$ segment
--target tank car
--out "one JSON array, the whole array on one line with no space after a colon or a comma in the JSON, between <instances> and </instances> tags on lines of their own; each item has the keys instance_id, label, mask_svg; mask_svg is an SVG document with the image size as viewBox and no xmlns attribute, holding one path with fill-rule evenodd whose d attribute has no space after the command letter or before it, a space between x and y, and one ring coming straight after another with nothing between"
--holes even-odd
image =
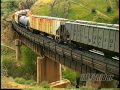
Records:
<instances>
[{"instance_id":1,"label":"tank car","mask_svg":"<svg viewBox=\"0 0 120 90\"><path fill-rule=\"evenodd\" d=\"M29 17L25 16L21 16L19 19L19 24L26 28L30 27L29 26Z\"/></svg>"}]
</instances>

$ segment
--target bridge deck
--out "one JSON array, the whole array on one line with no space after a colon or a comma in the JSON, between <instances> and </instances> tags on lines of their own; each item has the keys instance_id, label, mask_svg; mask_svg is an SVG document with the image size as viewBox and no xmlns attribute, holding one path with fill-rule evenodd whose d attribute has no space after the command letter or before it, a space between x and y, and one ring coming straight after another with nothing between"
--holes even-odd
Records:
<instances>
[{"instance_id":1,"label":"bridge deck","mask_svg":"<svg viewBox=\"0 0 120 90\"><path fill-rule=\"evenodd\" d=\"M18 34L19 35L19 39L26 45L32 49L39 55L47 56L48 57L55 61L71 68L81 73L96 73L100 72L109 74L113 74L115 79L118 79L119 75L119 61L111 59L109 59L105 57L92 53L85 51L81 51L76 49L72 49L67 46L68 45L64 45L56 43L55 42L55 41L44 36L36 34L34 34L25 28L19 26L13 21L12 23L13 27Z\"/></svg>"}]
</instances>

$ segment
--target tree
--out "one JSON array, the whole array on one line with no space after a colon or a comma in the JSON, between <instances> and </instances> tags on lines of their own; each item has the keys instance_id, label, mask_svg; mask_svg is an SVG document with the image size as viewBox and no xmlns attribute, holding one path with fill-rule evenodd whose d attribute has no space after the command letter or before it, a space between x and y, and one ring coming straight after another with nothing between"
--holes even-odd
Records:
<instances>
[{"instance_id":1,"label":"tree","mask_svg":"<svg viewBox=\"0 0 120 90\"><path fill-rule=\"evenodd\" d=\"M111 12L112 10L112 5L110 0L106 0L107 6L108 4L107 8L107 12Z\"/></svg>"},{"instance_id":2,"label":"tree","mask_svg":"<svg viewBox=\"0 0 120 90\"><path fill-rule=\"evenodd\" d=\"M67 18L69 14L71 5L71 1L68 0L67 3L67 7L65 4L64 9L64 18Z\"/></svg>"},{"instance_id":3,"label":"tree","mask_svg":"<svg viewBox=\"0 0 120 90\"><path fill-rule=\"evenodd\" d=\"M21 57L22 55L21 61L22 59L22 65L24 66L23 69L23 70L26 74L26 78L28 79L33 78L31 79L35 79L36 73L36 63L37 55L30 49L28 47L22 46L21 49L21 55L22 53ZM28 76L29 76L29 77L28 78Z\"/></svg>"},{"instance_id":4,"label":"tree","mask_svg":"<svg viewBox=\"0 0 120 90\"><path fill-rule=\"evenodd\" d=\"M54 7L58 4L60 0L53 0L53 2L49 4L50 6L50 11L51 11L50 15L53 16L55 15L53 14L57 15L55 13L57 12L54 12Z\"/></svg>"},{"instance_id":5,"label":"tree","mask_svg":"<svg viewBox=\"0 0 120 90\"><path fill-rule=\"evenodd\" d=\"M31 7L37 0L21 0L21 2L19 4L19 10L24 9L30 9Z\"/></svg>"},{"instance_id":6,"label":"tree","mask_svg":"<svg viewBox=\"0 0 120 90\"><path fill-rule=\"evenodd\" d=\"M119 0L116 0L116 4L118 7L119 9Z\"/></svg>"},{"instance_id":7,"label":"tree","mask_svg":"<svg viewBox=\"0 0 120 90\"><path fill-rule=\"evenodd\" d=\"M10 0L2 3L2 9L5 11L3 12L8 14L12 12L17 8L18 8L18 4L17 6L18 1L16 1Z\"/></svg>"},{"instance_id":8,"label":"tree","mask_svg":"<svg viewBox=\"0 0 120 90\"><path fill-rule=\"evenodd\" d=\"M72 1L70 0L53 0L53 2L51 3L49 3L50 9L50 16L54 16L66 18L68 17L71 5Z\"/></svg>"}]
</instances>

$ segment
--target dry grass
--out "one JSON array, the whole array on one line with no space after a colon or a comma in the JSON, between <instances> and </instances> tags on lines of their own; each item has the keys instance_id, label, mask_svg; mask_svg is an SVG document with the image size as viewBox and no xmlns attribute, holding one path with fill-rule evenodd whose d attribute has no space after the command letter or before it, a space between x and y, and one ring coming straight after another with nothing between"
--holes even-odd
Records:
<instances>
[{"instance_id":1,"label":"dry grass","mask_svg":"<svg viewBox=\"0 0 120 90\"><path fill-rule=\"evenodd\" d=\"M9 79L10 78L4 77L2 77L1 80L1 85L3 89L21 89L30 88L34 88L32 86L19 84L15 82L14 81Z\"/></svg>"}]
</instances>

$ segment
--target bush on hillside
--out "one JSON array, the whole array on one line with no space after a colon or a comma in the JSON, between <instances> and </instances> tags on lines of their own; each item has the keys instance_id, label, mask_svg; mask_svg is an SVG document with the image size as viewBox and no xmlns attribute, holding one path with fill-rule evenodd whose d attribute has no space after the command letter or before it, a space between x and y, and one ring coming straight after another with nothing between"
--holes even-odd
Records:
<instances>
[{"instance_id":1,"label":"bush on hillside","mask_svg":"<svg viewBox=\"0 0 120 90\"><path fill-rule=\"evenodd\" d=\"M25 79L23 78L17 78L19 77L15 78L15 82L16 82L20 84L25 84Z\"/></svg>"},{"instance_id":2,"label":"bush on hillside","mask_svg":"<svg viewBox=\"0 0 120 90\"><path fill-rule=\"evenodd\" d=\"M1 55L5 55L5 56L9 53L11 55L15 54L15 51L10 49L13 49L8 47L7 47L3 45L1 45ZM9 58L9 57L8 56L8 58Z\"/></svg>"},{"instance_id":3,"label":"bush on hillside","mask_svg":"<svg viewBox=\"0 0 120 90\"><path fill-rule=\"evenodd\" d=\"M36 69L36 63L37 55L30 49L28 47L22 46L21 49L21 60L23 67L24 72L26 72L26 77L24 78L28 79L32 79L30 78L35 79L37 70Z\"/></svg>"},{"instance_id":4,"label":"bush on hillside","mask_svg":"<svg viewBox=\"0 0 120 90\"><path fill-rule=\"evenodd\" d=\"M34 79L35 81L36 77L36 56L28 47L26 50L26 47L20 49L22 49L22 60L21 60L18 62L16 62L15 58L14 54L15 56L15 52L7 48L3 47L2 48L2 67L6 67L6 71L5 73L1 73L5 75L6 75L6 72L8 77L9 76L11 76L15 78L16 77L22 77L26 79ZM17 63L22 63L19 67L17 64ZM5 71L4 69L3 71Z\"/></svg>"},{"instance_id":5,"label":"bush on hillside","mask_svg":"<svg viewBox=\"0 0 120 90\"><path fill-rule=\"evenodd\" d=\"M25 84L30 85L36 85L38 83L33 80L27 80L26 79Z\"/></svg>"},{"instance_id":6,"label":"bush on hillside","mask_svg":"<svg viewBox=\"0 0 120 90\"><path fill-rule=\"evenodd\" d=\"M63 78L70 80L70 81L74 86L76 82L77 73L74 71L68 68L66 68L63 72Z\"/></svg>"},{"instance_id":7,"label":"bush on hillside","mask_svg":"<svg viewBox=\"0 0 120 90\"><path fill-rule=\"evenodd\" d=\"M7 68L6 67L2 65L1 70L1 76L4 77L8 76L7 72L8 72Z\"/></svg>"},{"instance_id":8,"label":"bush on hillside","mask_svg":"<svg viewBox=\"0 0 120 90\"><path fill-rule=\"evenodd\" d=\"M19 77L18 77L14 79L14 81L20 84L32 85L36 85L37 83L33 80L27 80L23 78Z\"/></svg>"},{"instance_id":9,"label":"bush on hillside","mask_svg":"<svg viewBox=\"0 0 120 90\"><path fill-rule=\"evenodd\" d=\"M44 81L40 83L40 87L41 86L44 88L49 88L50 87L48 83L48 81Z\"/></svg>"},{"instance_id":10,"label":"bush on hillside","mask_svg":"<svg viewBox=\"0 0 120 90\"><path fill-rule=\"evenodd\" d=\"M119 24L119 17L118 16L114 16L111 22L111 23L115 24Z\"/></svg>"},{"instance_id":11,"label":"bush on hillside","mask_svg":"<svg viewBox=\"0 0 120 90\"><path fill-rule=\"evenodd\" d=\"M16 62L12 60L8 60L8 58L4 58L4 60L2 60L2 67L6 67L8 76L16 76L17 66L16 67Z\"/></svg>"},{"instance_id":12,"label":"bush on hillside","mask_svg":"<svg viewBox=\"0 0 120 90\"><path fill-rule=\"evenodd\" d=\"M20 10L25 9L30 9L31 7L37 0L21 0L19 3L19 7L18 7Z\"/></svg>"},{"instance_id":13,"label":"bush on hillside","mask_svg":"<svg viewBox=\"0 0 120 90\"><path fill-rule=\"evenodd\" d=\"M94 8L92 8L91 13L96 14L96 9Z\"/></svg>"},{"instance_id":14,"label":"bush on hillside","mask_svg":"<svg viewBox=\"0 0 120 90\"><path fill-rule=\"evenodd\" d=\"M107 12L110 13L108 12L112 12L112 7L110 6L107 7Z\"/></svg>"}]
</instances>

